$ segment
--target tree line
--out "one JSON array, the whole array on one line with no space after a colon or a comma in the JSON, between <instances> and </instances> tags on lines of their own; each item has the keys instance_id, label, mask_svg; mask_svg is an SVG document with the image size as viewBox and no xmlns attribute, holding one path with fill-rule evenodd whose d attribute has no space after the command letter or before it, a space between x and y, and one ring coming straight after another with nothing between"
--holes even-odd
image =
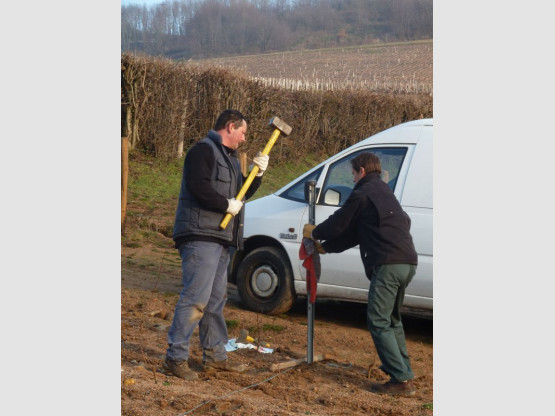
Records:
<instances>
[{"instance_id":1,"label":"tree line","mask_svg":"<svg viewBox=\"0 0 555 416\"><path fill-rule=\"evenodd\" d=\"M131 52L177 59L197 59L236 55L265 53L279 51L311 49L372 43L416 40L433 38L433 0L167 0L160 4L152 6L127 5L121 7L121 52Z\"/></svg>"}]
</instances>

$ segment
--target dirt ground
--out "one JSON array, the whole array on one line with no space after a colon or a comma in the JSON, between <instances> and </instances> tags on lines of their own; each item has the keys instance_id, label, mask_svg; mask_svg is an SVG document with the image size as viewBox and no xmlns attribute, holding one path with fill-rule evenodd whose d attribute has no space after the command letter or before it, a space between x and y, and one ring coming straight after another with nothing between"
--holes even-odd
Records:
<instances>
[{"instance_id":1,"label":"dirt ground","mask_svg":"<svg viewBox=\"0 0 555 416\"><path fill-rule=\"evenodd\" d=\"M314 341L314 356L325 355L325 359L311 364L303 363L287 369L272 371L272 365L307 356L307 311L306 298L300 298L289 313L278 316L269 316L242 309L235 286L229 285L225 316L228 322L230 338L237 338L241 329L247 329L253 338L270 345L273 353L262 353L254 349L241 349L228 353L228 357L247 364L249 369L244 373L204 373L201 369L201 351L197 330L193 336L189 361L191 368L199 372L199 380L190 382L163 373L161 366L166 347L166 336L181 285L178 256L170 250L158 250L158 254L142 252L138 249L122 247L121 311L121 415L128 415L307 415L433 415L433 321L405 317L404 322L408 348L415 377L416 394L409 397L377 395L367 390L372 382L384 382L389 379L378 367L380 363L365 323L365 305L333 301L317 301L315 308Z\"/></svg>"}]
</instances>

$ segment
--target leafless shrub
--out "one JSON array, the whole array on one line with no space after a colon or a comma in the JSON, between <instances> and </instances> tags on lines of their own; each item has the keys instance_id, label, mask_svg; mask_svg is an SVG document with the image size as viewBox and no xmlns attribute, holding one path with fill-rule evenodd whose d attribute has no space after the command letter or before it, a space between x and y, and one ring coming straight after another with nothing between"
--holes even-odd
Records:
<instances>
[{"instance_id":1,"label":"leafless shrub","mask_svg":"<svg viewBox=\"0 0 555 416\"><path fill-rule=\"evenodd\" d=\"M272 132L267 122L277 115L294 129L288 138L280 138L272 150L272 161L277 164L284 161L301 159L305 154L331 155L379 131L405 121L433 116L433 97L429 94L398 94L351 89L317 90L289 90L267 85L262 81L251 78L240 71L208 66L189 65L165 59L122 54L122 134L130 138L131 147L162 158L179 156L194 143L203 137L213 125L217 116L224 108L237 108L249 117L248 140L242 146L241 150L251 156L264 147Z\"/></svg>"}]
</instances>

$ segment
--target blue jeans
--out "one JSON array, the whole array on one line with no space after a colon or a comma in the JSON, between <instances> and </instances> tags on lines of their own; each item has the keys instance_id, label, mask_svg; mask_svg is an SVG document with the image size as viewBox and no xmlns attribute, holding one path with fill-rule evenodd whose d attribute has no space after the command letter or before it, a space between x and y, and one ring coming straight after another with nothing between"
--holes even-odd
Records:
<instances>
[{"instance_id":1,"label":"blue jeans","mask_svg":"<svg viewBox=\"0 0 555 416\"><path fill-rule=\"evenodd\" d=\"M388 264L390 265L374 266L368 295L367 316L367 324L380 359L382 364L380 368L391 377L392 381L406 381L414 378L406 346L405 336L400 311L403 301L406 287L412 279L416 271L416 266L407 264Z\"/></svg>"},{"instance_id":2,"label":"blue jeans","mask_svg":"<svg viewBox=\"0 0 555 416\"><path fill-rule=\"evenodd\" d=\"M223 312L227 297L227 269L229 262L229 252L228 247L215 243L199 241L191 241L180 246L179 251L182 261L182 274L183 288L175 308L173 321L167 337L169 347L166 352L166 357L174 361L188 360L190 339L198 324L200 341L203 351L203 361L218 361L227 359L225 347L228 341L228 334Z\"/></svg>"}]
</instances>

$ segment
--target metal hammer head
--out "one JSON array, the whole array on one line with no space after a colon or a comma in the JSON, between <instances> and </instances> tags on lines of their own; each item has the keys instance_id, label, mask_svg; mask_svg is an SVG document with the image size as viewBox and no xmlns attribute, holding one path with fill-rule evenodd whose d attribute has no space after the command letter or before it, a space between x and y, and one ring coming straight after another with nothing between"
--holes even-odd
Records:
<instances>
[{"instance_id":1,"label":"metal hammer head","mask_svg":"<svg viewBox=\"0 0 555 416\"><path fill-rule=\"evenodd\" d=\"M268 124L276 129L280 130L283 135L288 136L290 133L292 129L289 125L284 122L277 117L273 117Z\"/></svg>"}]
</instances>

